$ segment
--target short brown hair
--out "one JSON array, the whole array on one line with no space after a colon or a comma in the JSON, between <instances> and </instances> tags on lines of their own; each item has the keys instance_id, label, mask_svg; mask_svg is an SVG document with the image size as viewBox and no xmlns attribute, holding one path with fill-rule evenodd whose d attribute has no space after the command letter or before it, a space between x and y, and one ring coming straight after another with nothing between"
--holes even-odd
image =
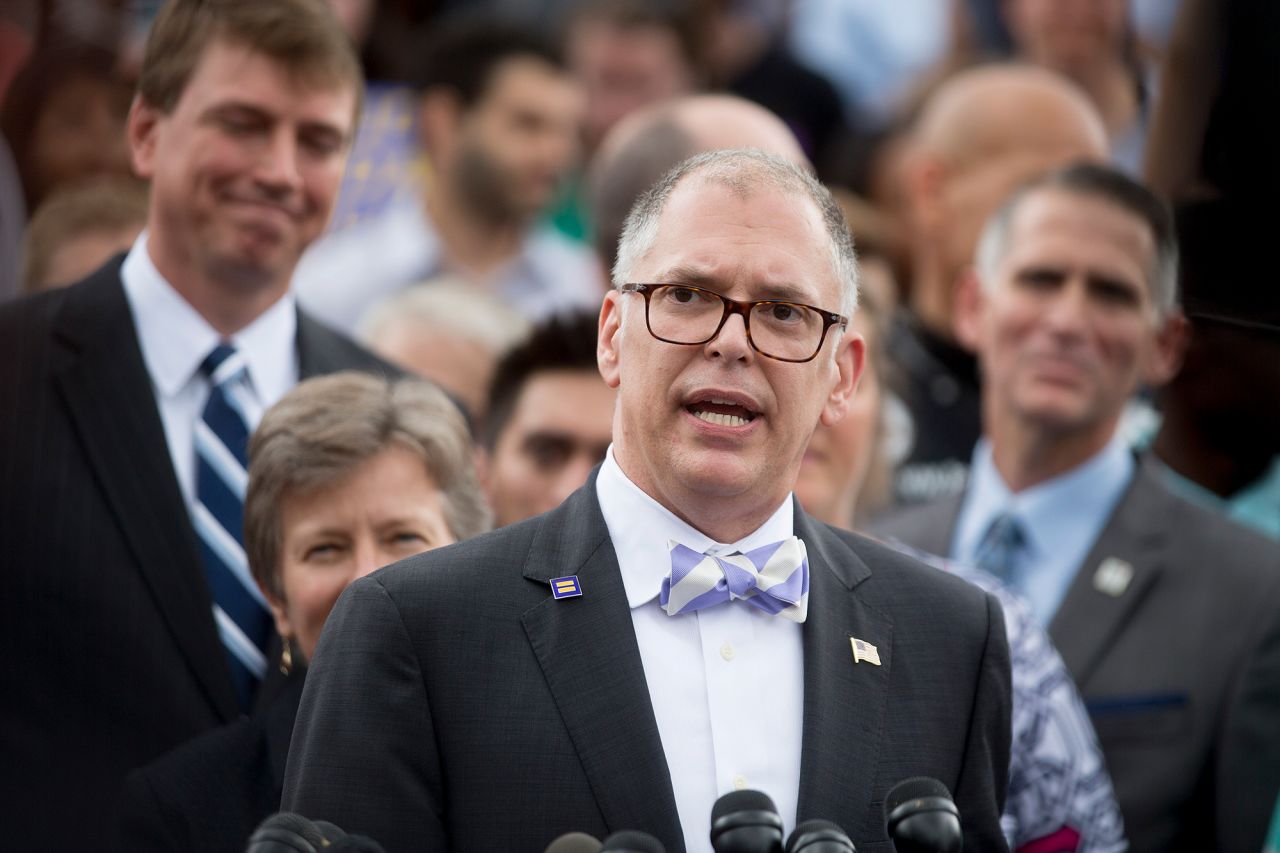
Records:
<instances>
[{"instance_id":1,"label":"short brown hair","mask_svg":"<svg viewBox=\"0 0 1280 853\"><path fill-rule=\"evenodd\" d=\"M130 179L112 178L76 185L57 191L38 207L28 224L24 237L22 273L22 285L25 292L35 292L52 284L68 284L72 282L45 282L50 263L57 251L68 242L87 234L123 232L131 229L142 230L147 223L148 197L145 183Z\"/></svg>"},{"instance_id":2,"label":"short brown hair","mask_svg":"<svg viewBox=\"0 0 1280 853\"><path fill-rule=\"evenodd\" d=\"M303 381L267 411L250 440L249 480L245 499L244 542L251 573L263 588L283 599L280 556L283 540L281 504L291 494L310 491L336 483L383 450L400 445L419 455L441 493L445 522L456 539L463 540L488 530L492 518L478 486L468 428L460 412L440 389L419 379L388 379L351 370Z\"/></svg>"},{"instance_id":3,"label":"short brown hair","mask_svg":"<svg viewBox=\"0 0 1280 853\"><path fill-rule=\"evenodd\" d=\"M286 66L291 73L309 85L351 85L356 96L358 113L364 78L353 45L324 0L169 0L157 15L147 39L137 92L148 104L168 113L175 107L210 41L223 38L262 53Z\"/></svg>"}]
</instances>

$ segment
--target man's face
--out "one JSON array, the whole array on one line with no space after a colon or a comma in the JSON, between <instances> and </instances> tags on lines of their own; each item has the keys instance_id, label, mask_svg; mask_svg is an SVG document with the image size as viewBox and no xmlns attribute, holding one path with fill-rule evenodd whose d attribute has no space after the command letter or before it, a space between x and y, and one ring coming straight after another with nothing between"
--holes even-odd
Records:
<instances>
[{"instance_id":1,"label":"man's face","mask_svg":"<svg viewBox=\"0 0 1280 853\"><path fill-rule=\"evenodd\" d=\"M1128 0L1006 0L1006 15L1017 50L1031 61L1069 75L1084 72L1101 62L1121 58L1128 22Z\"/></svg>"},{"instance_id":2,"label":"man's face","mask_svg":"<svg viewBox=\"0 0 1280 853\"><path fill-rule=\"evenodd\" d=\"M584 100L576 84L566 75L541 60L518 58L506 61L496 71L485 95L468 111L460 113L452 171L464 197L480 214L499 222L524 222L534 217L550 203L563 176L575 161Z\"/></svg>"},{"instance_id":3,"label":"man's face","mask_svg":"<svg viewBox=\"0 0 1280 853\"><path fill-rule=\"evenodd\" d=\"M971 282L961 301L960 337L977 350L984 376L984 406L988 431L995 437L1011 429L1028 427L1052 435L1074 435L1098 446L1111 437L1125 402L1142 379L1150 378L1171 356L1166 327L1159 322L1150 283L1155 247L1151 230L1140 218L1106 201L1056 189L1042 189L1024 199L1011 221L1007 252L996 268L993 281L980 285Z\"/></svg>"},{"instance_id":4,"label":"man's face","mask_svg":"<svg viewBox=\"0 0 1280 853\"><path fill-rule=\"evenodd\" d=\"M616 394L593 370L554 370L534 373L523 386L509 420L482 469L484 485L495 514L495 524L500 527L552 509L585 483L592 468L603 459L610 442Z\"/></svg>"},{"instance_id":5,"label":"man's face","mask_svg":"<svg viewBox=\"0 0 1280 853\"><path fill-rule=\"evenodd\" d=\"M175 107L168 114L138 99L129 119L135 171L152 182L150 228L152 253L161 271L174 280L187 271L221 280L239 281L254 287L269 285L284 289L302 252L324 230L335 200L352 131L355 93L351 86L306 87L280 63L243 45L216 39L207 46Z\"/></svg>"},{"instance_id":6,"label":"man's face","mask_svg":"<svg viewBox=\"0 0 1280 853\"><path fill-rule=\"evenodd\" d=\"M741 519L767 516L791 490L808 440L819 422L833 423L843 415L862 364L862 339L853 334L840 338L832 328L816 358L806 363L786 363L763 357L750 347L741 315L732 315L715 338L703 346L679 346L657 340L647 332L644 296L611 291L602 310L599 360L606 381L619 388L620 404L614 447L621 467L640 488L693 525L706 524L705 513ZM746 196L695 176L686 179L669 197L652 249L638 262L634 277L639 282L695 285L741 301L777 298L835 311L840 307L840 289L831 269L828 240L819 213L811 202L791 193L757 189ZM747 422L730 425L709 414L735 414Z\"/></svg>"}]
</instances>

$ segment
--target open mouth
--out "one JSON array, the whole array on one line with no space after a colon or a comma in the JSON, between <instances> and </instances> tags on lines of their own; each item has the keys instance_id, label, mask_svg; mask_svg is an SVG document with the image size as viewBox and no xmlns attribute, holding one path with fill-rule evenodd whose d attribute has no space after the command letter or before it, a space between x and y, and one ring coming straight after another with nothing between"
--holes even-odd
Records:
<instances>
[{"instance_id":1,"label":"open mouth","mask_svg":"<svg viewBox=\"0 0 1280 853\"><path fill-rule=\"evenodd\" d=\"M760 414L743 405L729 400L718 398L709 398L693 402L685 406L686 411L705 422L719 426L736 427L745 426L751 422Z\"/></svg>"}]
</instances>

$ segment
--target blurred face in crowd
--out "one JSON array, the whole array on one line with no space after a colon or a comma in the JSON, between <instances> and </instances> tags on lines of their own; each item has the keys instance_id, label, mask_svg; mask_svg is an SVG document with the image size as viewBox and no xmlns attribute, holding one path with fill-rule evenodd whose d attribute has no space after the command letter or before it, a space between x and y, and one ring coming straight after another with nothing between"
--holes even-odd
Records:
<instances>
[{"instance_id":1,"label":"blurred face in crowd","mask_svg":"<svg viewBox=\"0 0 1280 853\"><path fill-rule=\"evenodd\" d=\"M216 38L207 46L174 108L168 114L138 99L129 120L135 171L152 182L149 250L160 271L180 287L184 271L253 288L269 288L284 293L301 252L322 232L333 208L352 131L356 92L349 86L309 87L276 60L236 43Z\"/></svg>"},{"instance_id":2,"label":"blurred face in crowd","mask_svg":"<svg viewBox=\"0 0 1280 853\"><path fill-rule=\"evenodd\" d=\"M354 580L394 561L456 541L445 522L441 493L430 476L420 455L400 445L390 445L336 482L313 491L286 493L280 507L282 544L280 569L283 600L268 595L280 636L292 638L307 661L312 658L324 622L342 590Z\"/></svg>"},{"instance_id":3,"label":"blurred face in crowd","mask_svg":"<svg viewBox=\"0 0 1280 853\"><path fill-rule=\"evenodd\" d=\"M714 339L703 345L685 346L658 341L647 331L644 296L611 290L602 309L599 355L602 374L621 394L614 446L620 466L635 484L679 516L720 541L733 541L761 524L793 487L804 451L819 420L832 425L844 414L862 365L862 338L830 329L816 358L800 364L765 358L751 347L741 315L730 316ZM828 238L818 209L798 194L758 188L743 193L694 174L675 187L659 219L654 243L632 272L636 281L698 286L740 301L782 299L833 311L841 305L841 288L833 273Z\"/></svg>"},{"instance_id":4,"label":"blurred face in crowd","mask_svg":"<svg viewBox=\"0 0 1280 853\"><path fill-rule=\"evenodd\" d=\"M984 378L984 415L995 442L1006 429L1032 429L1038 434L1078 436L1097 448L1110 439L1127 399L1142 380L1159 383L1171 375L1177 352L1168 323L1162 323L1150 286L1155 254L1154 236L1143 219L1103 199L1050 188L1030 192L1013 213L1005 252L989 282L966 281L959 304L960 338L977 351Z\"/></svg>"},{"instance_id":5,"label":"blurred face in crowd","mask_svg":"<svg viewBox=\"0 0 1280 853\"><path fill-rule=\"evenodd\" d=\"M853 524L853 512L860 492L870 472L875 454L879 451L882 390L877 365L871 365L862 374L857 390L845 416L830 426L820 423L814 432L804 455L795 489L796 497L808 512L822 521L846 528ZM854 316L850 327L869 341L873 333L864 311L860 309Z\"/></svg>"},{"instance_id":6,"label":"blurred face in crowd","mask_svg":"<svg viewBox=\"0 0 1280 853\"><path fill-rule=\"evenodd\" d=\"M482 99L458 117L455 156L449 161L463 198L483 217L500 223L528 221L549 204L560 182L576 158L583 103L581 92L573 81L557 68L535 58L513 58L500 65Z\"/></svg>"},{"instance_id":7,"label":"blurred face in crowd","mask_svg":"<svg viewBox=\"0 0 1280 853\"><path fill-rule=\"evenodd\" d=\"M555 508L586 481L591 469L603 459L610 442L616 395L593 370L549 370L532 374L521 389L506 427L499 433L492 453L481 468L482 481L495 515L495 526L503 526Z\"/></svg>"},{"instance_id":8,"label":"blurred face in crowd","mask_svg":"<svg viewBox=\"0 0 1280 853\"><path fill-rule=\"evenodd\" d=\"M129 153L125 131L125 123L129 108L130 88L122 82L77 73L55 89L41 106L33 128L29 147L27 176L31 183L30 196L35 204L55 189L97 177L130 174Z\"/></svg>"},{"instance_id":9,"label":"blurred face in crowd","mask_svg":"<svg viewBox=\"0 0 1280 853\"><path fill-rule=\"evenodd\" d=\"M1069 74L1087 69L1090 65L1121 55L1127 26L1128 0L1006 0L1006 19L1018 50L1032 62Z\"/></svg>"},{"instance_id":10,"label":"blurred face in crowd","mask_svg":"<svg viewBox=\"0 0 1280 853\"><path fill-rule=\"evenodd\" d=\"M572 72L585 88L587 97L586 135L593 148L618 121L639 108L694 91L694 74L673 31L657 26L641 25L622 27L607 21L585 19L578 22L571 28L567 44L567 57Z\"/></svg>"}]
</instances>

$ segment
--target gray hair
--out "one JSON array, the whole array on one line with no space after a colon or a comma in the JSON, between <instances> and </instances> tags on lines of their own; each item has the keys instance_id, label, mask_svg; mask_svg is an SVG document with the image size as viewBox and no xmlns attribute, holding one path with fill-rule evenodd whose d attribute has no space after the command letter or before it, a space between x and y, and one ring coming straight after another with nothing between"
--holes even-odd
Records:
<instances>
[{"instance_id":1,"label":"gray hair","mask_svg":"<svg viewBox=\"0 0 1280 853\"><path fill-rule=\"evenodd\" d=\"M1173 216L1167 204L1146 187L1111 167L1090 163L1079 163L1056 169L1023 184L1010 195L987 221L976 248L975 266L985 288L994 282L998 266L1009 250L1012 223L1023 202L1037 191L1054 189L1085 197L1103 200L1133 215L1143 221L1151 231L1155 246L1151 268L1148 272L1150 294L1160 317L1165 317L1178 306L1178 248Z\"/></svg>"},{"instance_id":2,"label":"gray hair","mask_svg":"<svg viewBox=\"0 0 1280 853\"><path fill-rule=\"evenodd\" d=\"M445 523L458 541L488 531L492 517L478 485L467 426L460 412L439 388L418 379L389 379L349 370L301 382L266 412L250 441L249 481L245 501L244 528L245 548L252 575L264 587L283 599L280 553L283 543L281 504L287 495L300 491L311 491L339 481L363 463L391 446L402 446L418 454L441 493Z\"/></svg>"},{"instance_id":3,"label":"gray hair","mask_svg":"<svg viewBox=\"0 0 1280 853\"><path fill-rule=\"evenodd\" d=\"M798 195L812 202L821 215L830 242L830 261L833 274L841 289L840 313L850 317L856 309L858 294L858 271L852 236L842 212L829 191L804 169L785 159L757 149L720 149L693 156L674 167L637 199L625 221L612 275L615 287L630 281L638 264L653 247L657 234L659 220L672 193L681 182L691 176L719 184L743 195L761 189Z\"/></svg>"}]
</instances>

